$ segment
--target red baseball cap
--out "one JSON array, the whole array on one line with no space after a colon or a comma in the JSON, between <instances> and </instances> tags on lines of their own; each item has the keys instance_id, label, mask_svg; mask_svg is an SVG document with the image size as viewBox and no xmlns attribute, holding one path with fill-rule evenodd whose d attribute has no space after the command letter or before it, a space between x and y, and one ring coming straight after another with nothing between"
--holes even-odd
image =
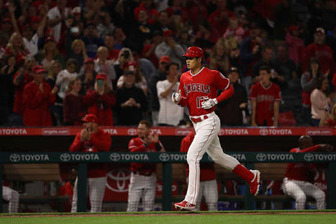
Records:
<instances>
[{"instance_id":1,"label":"red baseball cap","mask_svg":"<svg viewBox=\"0 0 336 224\"><path fill-rule=\"evenodd\" d=\"M186 53L182 56L187 57L196 58L200 57L204 58L204 53L202 49L202 48L194 46L190 47L186 50Z\"/></svg>"},{"instance_id":2,"label":"red baseball cap","mask_svg":"<svg viewBox=\"0 0 336 224\"><path fill-rule=\"evenodd\" d=\"M170 30L168 29L164 31L162 35L164 37L168 37L173 35L173 32Z\"/></svg>"},{"instance_id":3,"label":"red baseball cap","mask_svg":"<svg viewBox=\"0 0 336 224\"><path fill-rule=\"evenodd\" d=\"M298 28L296 25L293 25L289 27L288 30L290 32L294 31L295 29L297 32Z\"/></svg>"},{"instance_id":4,"label":"red baseball cap","mask_svg":"<svg viewBox=\"0 0 336 224\"><path fill-rule=\"evenodd\" d=\"M163 55L162 57L161 55L159 62L160 64L164 62L165 63L170 63L171 61L170 57L167 55Z\"/></svg>"},{"instance_id":5,"label":"red baseball cap","mask_svg":"<svg viewBox=\"0 0 336 224\"><path fill-rule=\"evenodd\" d=\"M86 114L88 115L84 115L86 116L82 118L82 121L85 122L91 122L98 123L98 119L96 115L92 114Z\"/></svg>"},{"instance_id":6,"label":"red baseball cap","mask_svg":"<svg viewBox=\"0 0 336 224\"><path fill-rule=\"evenodd\" d=\"M36 65L34 66L33 66L32 70L35 74L37 71L38 70L43 69L45 68L41 65Z\"/></svg>"},{"instance_id":7,"label":"red baseball cap","mask_svg":"<svg viewBox=\"0 0 336 224\"><path fill-rule=\"evenodd\" d=\"M96 79L101 79L106 80L107 78L106 74L102 73L100 73L96 75Z\"/></svg>"},{"instance_id":8,"label":"red baseball cap","mask_svg":"<svg viewBox=\"0 0 336 224\"><path fill-rule=\"evenodd\" d=\"M48 71L43 68L39 69L34 72L37 74L44 73L48 73L46 72Z\"/></svg>"}]
</instances>

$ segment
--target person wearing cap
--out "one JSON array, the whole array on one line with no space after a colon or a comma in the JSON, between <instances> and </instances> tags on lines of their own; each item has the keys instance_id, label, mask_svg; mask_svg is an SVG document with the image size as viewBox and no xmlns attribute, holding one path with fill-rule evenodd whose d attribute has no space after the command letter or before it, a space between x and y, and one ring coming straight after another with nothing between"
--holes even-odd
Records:
<instances>
[{"instance_id":1,"label":"person wearing cap","mask_svg":"<svg viewBox=\"0 0 336 224\"><path fill-rule=\"evenodd\" d=\"M229 77L230 83L234 89L234 94L228 99L218 104L216 111L221 122L222 126L243 126L245 121L247 124L246 120L248 116L247 101L247 93L245 87L239 83L239 71L237 67L231 67L227 74L228 79Z\"/></svg>"},{"instance_id":2,"label":"person wearing cap","mask_svg":"<svg viewBox=\"0 0 336 224\"><path fill-rule=\"evenodd\" d=\"M132 71L134 72L135 76L135 86L142 89L144 92L146 96L147 94L147 84L146 80L142 74L142 73L138 67L138 65L136 61L128 61L126 65L125 70ZM124 84L124 77L126 76L121 76L118 81L117 84L117 88L121 88Z\"/></svg>"},{"instance_id":3,"label":"person wearing cap","mask_svg":"<svg viewBox=\"0 0 336 224\"><path fill-rule=\"evenodd\" d=\"M66 6L66 1L64 0L57 0L56 2L56 6L50 9L49 10L47 14L48 20L48 26L52 28L55 40L57 43L60 39L61 35L62 26L66 26L64 22L71 13L70 9L67 7Z\"/></svg>"},{"instance_id":4,"label":"person wearing cap","mask_svg":"<svg viewBox=\"0 0 336 224\"><path fill-rule=\"evenodd\" d=\"M117 113L117 125L136 126L144 117L144 113L147 112L148 104L144 91L142 89L135 86L135 75L134 71L126 70L123 75L124 77L124 83L121 88L117 88L115 94L117 100L115 108Z\"/></svg>"},{"instance_id":5,"label":"person wearing cap","mask_svg":"<svg viewBox=\"0 0 336 224\"><path fill-rule=\"evenodd\" d=\"M160 105L157 93L157 82L165 80L167 76L167 66L171 61L169 56L165 55L160 57L159 63L159 67L155 73L151 77L148 84L149 88L149 90L148 99L150 108L148 109L151 111L151 115L153 126L157 126L158 124L158 115L160 107Z\"/></svg>"},{"instance_id":6,"label":"person wearing cap","mask_svg":"<svg viewBox=\"0 0 336 224\"><path fill-rule=\"evenodd\" d=\"M24 126L31 126L35 127L48 126L52 126L51 113L49 107L55 103L56 97L56 93L59 87L55 86L52 90L49 84L44 81L47 71L43 68L38 68L34 72L34 80L29 83L24 87L23 96L23 106L24 104L23 113L23 122Z\"/></svg>"},{"instance_id":7,"label":"person wearing cap","mask_svg":"<svg viewBox=\"0 0 336 224\"><path fill-rule=\"evenodd\" d=\"M179 68L182 68L183 59L182 55L184 54L184 50L183 50L182 46L177 43L176 42L173 37L173 32L170 30L165 30L163 33L163 40L160 44L159 43L155 49L155 53L158 58L159 58L164 55L166 55L170 57L171 61L177 63L179 66Z\"/></svg>"},{"instance_id":8,"label":"person wearing cap","mask_svg":"<svg viewBox=\"0 0 336 224\"><path fill-rule=\"evenodd\" d=\"M335 66L334 52L333 51L325 42L326 37L325 34L325 30L321 27L319 27L315 29L314 38L314 42L305 47L304 52L303 50L302 67L302 72L306 72L309 68L310 58L315 57L319 60L321 68L322 73L326 75L332 74L336 71Z\"/></svg>"},{"instance_id":9,"label":"person wearing cap","mask_svg":"<svg viewBox=\"0 0 336 224\"><path fill-rule=\"evenodd\" d=\"M114 124L112 107L115 105L116 101L115 95L111 90L107 83L107 78L106 74L102 73L98 73L95 79L94 90L89 89L86 94L84 98L85 104L89 107L88 112L97 116L99 120L99 125L108 126L113 126Z\"/></svg>"},{"instance_id":10,"label":"person wearing cap","mask_svg":"<svg viewBox=\"0 0 336 224\"><path fill-rule=\"evenodd\" d=\"M220 130L220 120L214 111L217 104L231 97L234 93L234 89L230 84L230 80L221 73L215 70L211 70L202 66L202 62L204 59L204 50L198 47L192 46L187 49L184 55L186 59L186 63L189 70L181 75L179 88L178 92L172 94L172 100L177 104L183 107L187 107L190 115L189 117L193 124L195 131L195 137L190 146L187 155L187 160L189 167L189 176L188 189L185 198L182 202L173 204L177 208L188 210L194 210L200 187L200 161L205 152L209 155L214 162L231 171L246 181L249 184L251 195L258 195L260 184L260 172L257 170L249 170L239 163L237 159L224 153L219 141L218 134ZM222 93L217 97L217 90L222 90Z\"/></svg>"},{"instance_id":11,"label":"person wearing cap","mask_svg":"<svg viewBox=\"0 0 336 224\"><path fill-rule=\"evenodd\" d=\"M171 100L171 96L173 93L178 91L179 83L179 68L177 63L172 62L166 66L168 71L166 80L158 81L156 86L157 88L157 95L159 99L160 107L158 117L158 122L159 126L177 126L181 124L185 123L184 118L184 108L177 105Z\"/></svg>"},{"instance_id":12,"label":"person wearing cap","mask_svg":"<svg viewBox=\"0 0 336 224\"><path fill-rule=\"evenodd\" d=\"M107 78L107 83L110 88L113 89L113 87L112 83L115 82L116 78L116 74L113 61L109 60L108 57L108 51L107 47L103 46L100 46L97 51L97 57L94 62L95 64L95 71L98 73L102 73L106 74Z\"/></svg>"},{"instance_id":13,"label":"person wearing cap","mask_svg":"<svg viewBox=\"0 0 336 224\"><path fill-rule=\"evenodd\" d=\"M156 163L131 163L130 166L131 174L129 187L128 194L128 199L127 212L138 212L140 200L142 199L143 211L153 211L154 207L157 180L156 173ZM133 138L129 141L128 148L131 153L150 153L165 152L165 149L161 142L160 142L158 133L152 130L152 125L150 121L145 120L141 120L138 124L138 137Z\"/></svg>"},{"instance_id":14,"label":"person wearing cap","mask_svg":"<svg viewBox=\"0 0 336 224\"><path fill-rule=\"evenodd\" d=\"M77 133L75 138L69 149L70 152L96 153L99 152L109 152L111 145L111 136L100 127L99 126L99 121L96 115L92 114L87 114L82 118L83 123L83 127L81 131ZM88 165L87 182L90 202L91 208L90 212L102 212L102 204L105 190L107 169L105 164L97 164L93 163ZM77 189L78 177L75 182L72 204L71 212L77 212Z\"/></svg>"}]
</instances>

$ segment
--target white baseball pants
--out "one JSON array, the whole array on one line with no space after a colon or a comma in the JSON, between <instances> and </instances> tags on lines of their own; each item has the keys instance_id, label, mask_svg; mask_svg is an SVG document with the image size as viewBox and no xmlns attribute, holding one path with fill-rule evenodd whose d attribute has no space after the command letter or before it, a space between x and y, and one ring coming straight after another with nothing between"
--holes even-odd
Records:
<instances>
[{"instance_id":1,"label":"white baseball pants","mask_svg":"<svg viewBox=\"0 0 336 224\"><path fill-rule=\"evenodd\" d=\"M214 211L218 210L218 198L217 181L215 180L211 180L207 181L201 181L200 184L199 196L198 194L195 210L199 211L202 198L204 196L205 201L208 207L208 211Z\"/></svg>"},{"instance_id":2,"label":"white baseball pants","mask_svg":"<svg viewBox=\"0 0 336 224\"><path fill-rule=\"evenodd\" d=\"M2 186L2 190L3 198L4 200L9 201L8 210L9 213L16 213L18 212L19 204L19 197L20 197L18 192L8 187L4 186Z\"/></svg>"},{"instance_id":3,"label":"white baseball pants","mask_svg":"<svg viewBox=\"0 0 336 224\"><path fill-rule=\"evenodd\" d=\"M101 177L97 178L88 178L88 186L87 186L90 202L91 208L90 212L101 212L102 210L102 205L105 191L106 181L107 183L106 177ZM77 188L78 182L78 178L76 178L74 189L72 205L71 212L77 212L77 208L78 192Z\"/></svg>"},{"instance_id":4,"label":"white baseball pants","mask_svg":"<svg viewBox=\"0 0 336 224\"><path fill-rule=\"evenodd\" d=\"M155 199L156 191L156 184L157 180L156 175L155 173L149 176L145 176L137 174L131 173L130 184L129 183L128 196L128 203L127 212L137 212L138 210L140 199L142 199L143 209L145 211L153 211Z\"/></svg>"},{"instance_id":5,"label":"white baseball pants","mask_svg":"<svg viewBox=\"0 0 336 224\"><path fill-rule=\"evenodd\" d=\"M220 120L214 112L208 114L208 118L202 121L193 124L196 133L193 141L191 144L187 153L187 160L189 167L189 177L188 188L187 193L184 200L192 204L196 204L197 198L200 188L200 165L199 163L203 156L205 152L210 156L212 160L225 168L231 171L239 164L238 160L224 153L219 140L218 134L220 130Z\"/></svg>"},{"instance_id":6,"label":"white baseball pants","mask_svg":"<svg viewBox=\"0 0 336 224\"><path fill-rule=\"evenodd\" d=\"M305 209L306 197L306 195L312 197L316 200L317 208L318 209L324 209L326 208L325 199L325 193L320 189L314 185L308 182L304 181L293 180L289 180L285 177L283 183L283 188L284 192L295 199L296 210L297 209L301 209L299 210Z\"/></svg>"}]
</instances>

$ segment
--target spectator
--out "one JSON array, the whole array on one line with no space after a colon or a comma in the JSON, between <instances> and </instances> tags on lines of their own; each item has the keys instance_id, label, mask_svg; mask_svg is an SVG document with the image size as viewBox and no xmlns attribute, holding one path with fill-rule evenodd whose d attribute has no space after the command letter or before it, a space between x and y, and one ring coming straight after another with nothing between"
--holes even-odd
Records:
<instances>
[{"instance_id":1,"label":"spectator","mask_svg":"<svg viewBox=\"0 0 336 224\"><path fill-rule=\"evenodd\" d=\"M130 184L128 188L128 201L127 212L137 212L139 207L140 199L142 199L143 209L145 211L153 211L156 192L156 164L150 163L131 163L131 173ZM138 137L131 139L129 143L128 148L131 153L148 152L166 152L162 144L159 140L159 135L155 132L151 133L151 128L152 126L150 122L145 120L140 120L138 126Z\"/></svg>"},{"instance_id":2,"label":"spectator","mask_svg":"<svg viewBox=\"0 0 336 224\"><path fill-rule=\"evenodd\" d=\"M79 39L75 39L72 43L71 45L71 49L69 53L67 55L67 60L71 58L76 59L76 60L78 64L78 68L81 68L83 65L84 60L88 57L86 53L86 49L85 45L83 41Z\"/></svg>"},{"instance_id":3,"label":"spectator","mask_svg":"<svg viewBox=\"0 0 336 224\"><path fill-rule=\"evenodd\" d=\"M123 28L118 27L114 30L113 34L115 42L114 40L114 48L118 50L122 50L123 47L124 49L124 43L127 38L123 30L121 29Z\"/></svg>"},{"instance_id":4,"label":"spectator","mask_svg":"<svg viewBox=\"0 0 336 224\"><path fill-rule=\"evenodd\" d=\"M87 21L91 21L93 20L95 16L99 15L100 10L101 10L104 5L104 1L102 0L98 0L94 1L90 0L89 1L85 1L85 5L84 5L82 14L84 19Z\"/></svg>"},{"instance_id":5,"label":"spectator","mask_svg":"<svg viewBox=\"0 0 336 224\"><path fill-rule=\"evenodd\" d=\"M274 8L274 19L273 38L276 40L284 40L286 32L285 33L286 28L290 27L291 25L295 23L296 18L294 13L292 9L292 5L290 1L288 0L281 0Z\"/></svg>"},{"instance_id":6,"label":"spectator","mask_svg":"<svg viewBox=\"0 0 336 224\"><path fill-rule=\"evenodd\" d=\"M217 42L213 49L210 53L209 62L209 68L217 70L224 74L226 74L231 66L230 64L230 60L229 56L230 50L225 47L225 40L224 38L220 38Z\"/></svg>"},{"instance_id":7,"label":"spectator","mask_svg":"<svg viewBox=\"0 0 336 224\"><path fill-rule=\"evenodd\" d=\"M256 23L252 23L250 26L250 36L242 41L239 48L240 48L240 58L242 71L241 69L242 78L241 76L242 81L242 85L244 85L248 92L250 88L250 84L252 83L252 69L254 65L258 63L258 62L261 58L261 49L266 45L261 37L261 31L259 27Z\"/></svg>"},{"instance_id":8,"label":"spectator","mask_svg":"<svg viewBox=\"0 0 336 224\"><path fill-rule=\"evenodd\" d=\"M81 70L80 75L82 82L82 93L85 94L86 94L89 89L94 90L95 79L97 74L97 73L94 69L94 60L91 58L86 58L84 61L84 65L82 69Z\"/></svg>"},{"instance_id":9,"label":"spectator","mask_svg":"<svg viewBox=\"0 0 336 224\"><path fill-rule=\"evenodd\" d=\"M76 59L69 59L66 64L66 69L62 70L57 76L56 83L57 86L59 86L58 97L63 101L64 98L66 93L66 89L68 86L71 78L75 78L78 76L77 69L77 64L78 66Z\"/></svg>"},{"instance_id":10,"label":"spectator","mask_svg":"<svg viewBox=\"0 0 336 224\"><path fill-rule=\"evenodd\" d=\"M183 123L184 117L184 108L177 105L171 100L173 92L178 92L179 82L178 83L179 77L179 68L177 63L173 62L166 66L168 71L166 80L160 81L157 82L157 95L159 99L160 107L158 118L159 125L168 126L177 126Z\"/></svg>"},{"instance_id":11,"label":"spectator","mask_svg":"<svg viewBox=\"0 0 336 224\"><path fill-rule=\"evenodd\" d=\"M158 81L162 81L166 79L167 73L167 66L171 61L169 56L161 56L160 58L158 71L156 71L150 79L149 84L149 93L148 97L149 105L149 110L151 111L152 117L153 126L157 126L158 124L158 115L160 107L156 86Z\"/></svg>"},{"instance_id":12,"label":"spectator","mask_svg":"<svg viewBox=\"0 0 336 224\"><path fill-rule=\"evenodd\" d=\"M62 67L61 63L58 61L53 61L50 66L47 77L46 78L46 82L52 87L54 87L56 83L57 75L63 70Z\"/></svg>"},{"instance_id":13,"label":"spectator","mask_svg":"<svg viewBox=\"0 0 336 224\"><path fill-rule=\"evenodd\" d=\"M323 73L332 74L335 72L335 63L333 55L333 51L325 42L325 32L323 28L319 27L315 29L314 38L314 43L309 44L304 50L302 64L302 71L305 72L309 69L309 65L311 58L316 57L318 60L321 66L321 70Z\"/></svg>"},{"instance_id":14,"label":"spectator","mask_svg":"<svg viewBox=\"0 0 336 224\"><path fill-rule=\"evenodd\" d=\"M48 10L44 7L40 7L43 9L39 12L42 14L42 19L41 19L37 30L34 30L30 23L25 25L24 24L22 31L23 41L25 48L29 51L29 55L33 56L37 54L38 52L38 44L39 38L42 38L44 34L43 32L46 24L47 18L47 14L46 10ZM19 29L15 15L15 9L13 4L9 4L9 12L10 10L11 19L15 32L20 33L21 33Z\"/></svg>"},{"instance_id":15,"label":"spectator","mask_svg":"<svg viewBox=\"0 0 336 224\"><path fill-rule=\"evenodd\" d=\"M326 113L324 117L322 118L320 122L320 126L336 127L336 104L334 104L331 109L330 112L331 113Z\"/></svg>"},{"instance_id":16,"label":"spectator","mask_svg":"<svg viewBox=\"0 0 336 224\"><path fill-rule=\"evenodd\" d=\"M123 87L117 89L115 93L117 101L116 104L116 108L118 125L123 125L134 126L138 124L143 118L143 112L147 111L148 105L145 94L144 94L143 90L135 86L135 73L132 71L124 71L124 83Z\"/></svg>"},{"instance_id":17,"label":"spectator","mask_svg":"<svg viewBox=\"0 0 336 224\"><path fill-rule=\"evenodd\" d=\"M46 126L52 126L52 122L51 115L49 108L55 101L56 97L56 93L58 89L56 86L51 90L50 85L44 81L47 72L44 68L40 68L34 72L34 80L26 85L24 88L23 97L23 103L24 107L23 114L23 124L26 126L33 126L37 127Z\"/></svg>"},{"instance_id":18,"label":"spectator","mask_svg":"<svg viewBox=\"0 0 336 224\"><path fill-rule=\"evenodd\" d=\"M56 5L55 7L51 8L48 12L47 17L48 15L48 27L51 27L53 31L53 36L56 42L58 42L60 39L61 35L61 31L65 26L66 25L62 22L64 21L68 18L71 12L69 8L66 7L66 1L64 0L57 0Z\"/></svg>"},{"instance_id":19,"label":"spectator","mask_svg":"<svg viewBox=\"0 0 336 224\"><path fill-rule=\"evenodd\" d=\"M62 69L63 68L65 64L64 62L64 58L59 52L54 38L50 36L46 38L45 41L43 48L41 51L40 50L36 56L35 54L35 58L38 63L39 64L43 65L44 68L48 70L50 67L50 66L54 59L55 60L59 61L62 65Z\"/></svg>"},{"instance_id":20,"label":"spectator","mask_svg":"<svg viewBox=\"0 0 336 224\"><path fill-rule=\"evenodd\" d=\"M1 68L0 73L0 94L1 98L0 107L0 126L4 125L8 125L8 119L11 114L13 109L14 99L14 94L15 88L14 90L13 80L14 76L18 69L18 66L16 65L15 56L13 55L9 55L11 56L8 56L6 61L6 65Z\"/></svg>"},{"instance_id":21,"label":"spectator","mask_svg":"<svg viewBox=\"0 0 336 224\"><path fill-rule=\"evenodd\" d=\"M265 46L262 50L262 58L258 63L253 66L252 73L253 80L252 82L253 84L259 81L260 81L259 72L259 68L263 66L268 66L271 70L271 81L279 86L281 89L285 87L286 81L285 83L285 78L280 69L277 65L272 59L273 53L273 48L269 46Z\"/></svg>"},{"instance_id":22,"label":"spectator","mask_svg":"<svg viewBox=\"0 0 336 224\"><path fill-rule=\"evenodd\" d=\"M217 107L217 113L222 125L237 126L242 126L244 123L244 118L246 119L248 115L247 104L247 94L244 86L239 83L239 70L235 67L231 67L228 73L227 77L229 78L230 82L234 89L234 94L228 99L224 101L219 103Z\"/></svg>"},{"instance_id":23,"label":"spectator","mask_svg":"<svg viewBox=\"0 0 336 224\"><path fill-rule=\"evenodd\" d=\"M199 193L197 197L196 205L195 210L197 211L201 210L200 209L201 202L202 200L203 195L209 211L217 211L218 195L216 176L216 173L214 165L214 163L200 163L200 186ZM187 136L182 139L181 143L180 152L184 153L188 152L189 147L191 144L195 136L195 131L193 130L195 129L191 130ZM189 168L187 164L186 165L186 175L188 176L189 172Z\"/></svg>"},{"instance_id":24,"label":"spectator","mask_svg":"<svg viewBox=\"0 0 336 224\"><path fill-rule=\"evenodd\" d=\"M25 48L22 36L19 33L15 32L11 35L11 36L7 44L5 49L7 57L9 55L14 55L17 63L18 65L22 65L24 62L26 58L29 53L29 51Z\"/></svg>"},{"instance_id":25,"label":"spectator","mask_svg":"<svg viewBox=\"0 0 336 224\"><path fill-rule=\"evenodd\" d=\"M126 65L125 70L133 71L135 74L135 86L142 89L144 92L146 96L147 94L147 83L145 79L140 70L140 68L138 68L138 63L137 65L136 61L129 61ZM121 88L123 86L124 82L124 76L121 76L118 81L117 84L117 88Z\"/></svg>"},{"instance_id":26,"label":"spectator","mask_svg":"<svg viewBox=\"0 0 336 224\"><path fill-rule=\"evenodd\" d=\"M302 93L302 116L305 122L310 125L311 123L311 101L310 99L311 93L314 89L316 85L317 80L322 77L323 77L323 75L321 71L320 64L317 58L312 58L310 62L309 70L303 73L301 77L301 86L303 90Z\"/></svg>"},{"instance_id":27,"label":"spectator","mask_svg":"<svg viewBox=\"0 0 336 224\"><path fill-rule=\"evenodd\" d=\"M316 201L317 209L325 209L325 193L320 189L311 183L309 181L309 176L316 168L313 164L309 163L288 163L286 172L282 187L285 194L289 195L295 199L295 205L296 209L300 210L305 209L306 197L309 196L313 197ZM314 152L320 150L324 150L332 147L328 145L322 144L317 145L313 145L312 137L308 136L301 136L299 139L299 147L289 151L292 153L297 153Z\"/></svg>"},{"instance_id":28,"label":"spectator","mask_svg":"<svg viewBox=\"0 0 336 224\"><path fill-rule=\"evenodd\" d=\"M15 94L12 117L14 126L22 126L23 124L23 119L22 117L24 109L23 98L23 94L25 86L32 81L33 81L34 77L34 73L33 68L40 68L38 67L33 67L35 64L35 59L30 57L27 57L24 64L20 70L14 75L13 82L15 89Z\"/></svg>"},{"instance_id":29,"label":"spectator","mask_svg":"<svg viewBox=\"0 0 336 224\"><path fill-rule=\"evenodd\" d=\"M162 41L162 35L160 31L154 31L151 41L147 44L144 45L143 49L141 54L142 58L145 58L150 60L157 69L158 67L159 61L157 56L155 54L155 49Z\"/></svg>"},{"instance_id":30,"label":"spectator","mask_svg":"<svg viewBox=\"0 0 336 224\"><path fill-rule=\"evenodd\" d=\"M278 126L279 105L281 100L280 89L277 85L271 82L271 69L265 66L261 66L259 70L260 81L252 86L249 97L251 102L251 126Z\"/></svg>"},{"instance_id":31,"label":"spectator","mask_svg":"<svg viewBox=\"0 0 336 224\"><path fill-rule=\"evenodd\" d=\"M101 19L101 21L97 27L98 33L98 35L102 38L106 37L107 34L112 33L115 28L114 24L111 21L111 17L108 11L103 11L99 13L99 15Z\"/></svg>"},{"instance_id":32,"label":"spectator","mask_svg":"<svg viewBox=\"0 0 336 224\"><path fill-rule=\"evenodd\" d=\"M88 113L93 114L98 117L99 121L99 125L108 126L112 126L114 125L112 108L115 104L116 103L116 99L113 93L107 83L107 77L104 73L100 73L96 75L96 80L94 86L94 90L88 90L85 96L85 102L88 106Z\"/></svg>"},{"instance_id":33,"label":"spectator","mask_svg":"<svg viewBox=\"0 0 336 224\"><path fill-rule=\"evenodd\" d=\"M107 47L109 53L108 54L108 60L114 61L113 62L117 60L120 50L119 50L115 48L114 47L114 36L111 34L106 34L104 39L105 47Z\"/></svg>"},{"instance_id":34,"label":"spectator","mask_svg":"<svg viewBox=\"0 0 336 224\"><path fill-rule=\"evenodd\" d=\"M238 19L236 15L231 15L229 19L229 25L224 34L223 35L224 38L234 38L234 41L236 41L238 45L242 42L243 38L244 38L245 32L243 28L239 23Z\"/></svg>"},{"instance_id":35,"label":"spectator","mask_svg":"<svg viewBox=\"0 0 336 224\"><path fill-rule=\"evenodd\" d=\"M94 58L96 57L96 53L99 47L104 45L104 40L100 37L99 37L96 25L92 22L90 21L85 28L84 32L84 36L82 38L83 42L84 41L86 48L88 57Z\"/></svg>"},{"instance_id":36,"label":"spectator","mask_svg":"<svg viewBox=\"0 0 336 224\"><path fill-rule=\"evenodd\" d=\"M149 60L145 58L141 58L138 53L134 52L133 51L133 55L136 62L138 66L138 67L146 81L148 83L151 77L155 72L156 70L152 62Z\"/></svg>"},{"instance_id":37,"label":"spectator","mask_svg":"<svg viewBox=\"0 0 336 224\"><path fill-rule=\"evenodd\" d=\"M148 22L149 24L153 24L157 19L159 15L158 11L155 9L153 0L141 0L141 1L140 5L136 8L134 10L134 17L137 19L141 11L145 11L147 13L148 17Z\"/></svg>"},{"instance_id":38,"label":"spectator","mask_svg":"<svg viewBox=\"0 0 336 224\"><path fill-rule=\"evenodd\" d=\"M116 81L116 73L112 61L108 59L108 51L107 47L102 46L98 48L97 53L97 58L94 62L95 66L95 71L98 73L102 73L106 74L107 78L106 82L110 89L113 89L113 87L112 83Z\"/></svg>"},{"instance_id":39,"label":"spectator","mask_svg":"<svg viewBox=\"0 0 336 224\"><path fill-rule=\"evenodd\" d=\"M9 201L8 210L9 213L18 213L19 205L20 196L18 192L7 186L2 186L2 199L8 201Z\"/></svg>"},{"instance_id":40,"label":"spectator","mask_svg":"<svg viewBox=\"0 0 336 224\"><path fill-rule=\"evenodd\" d=\"M172 62L174 62L178 64L180 69L181 67L182 69L182 61L184 52L182 47L174 41L173 34L171 30L167 30L163 32L163 42L160 43L155 49L155 53L158 58L159 58L164 55L166 55L170 57Z\"/></svg>"},{"instance_id":41,"label":"spectator","mask_svg":"<svg viewBox=\"0 0 336 224\"><path fill-rule=\"evenodd\" d=\"M83 96L79 94L82 86L81 85L81 79L78 77L71 79L68 87L66 91L67 93L64 99L63 104L63 109L64 125L69 126L79 126L82 124L81 120L84 116L86 111L86 108L84 102L84 98Z\"/></svg>"},{"instance_id":42,"label":"spectator","mask_svg":"<svg viewBox=\"0 0 336 224\"><path fill-rule=\"evenodd\" d=\"M293 25L289 27L286 34L286 43L288 47L289 58L293 60L296 64L296 66L297 66L301 65L302 57L303 56L304 44L303 40L299 37L299 29L297 26Z\"/></svg>"},{"instance_id":43,"label":"spectator","mask_svg":"<svg viewBox=\"0 0 336 224\"><path fill-rule=\"evenodd\" d=\"M127 63L131 61L135 61L135 60L131 51L129 48L122 48L120 51L118 56L118 60L115 62L114 67L116 74L116 82L122 76L124 72L124 68L126 67ZM115 82L114 87L116 87L116 83Z\"/></svg>"},{"instance_id":44,"label":"spectator","mask_svg":"<svg viewBox=\"0 0 336 224\"><path fill-rule=\"evenodd\" d=\"M331 108L331 101L329 97L327 97L328 87L328 79L326 78L319 78L316 83L316 87L312 92L310 96L311 104L312 124L314 126L319 126L320 122L321 119L326 116L326 114Z\"/></svg>"},{"instance_id":45,"label":"spectator","mask_svg":"<svg viewBox=\"0 0 336 224\"><path fill-rule=\"evenodd\" d=\"M109 134L99 127L98 123L99 123L98 119L95 115L91 114L87 114L83 119L83 129L77 133L75 138L69 149L70 152L82 152L86 153L109 152L111 145L111 138ZM105 164L96 164L88 164L87 182L90 202L91 208L90 212L102 212L102 204L105 190L107 169ZM78 178L76 178L74 189L72 205L71 212L77 212L77 204L78 192L77 188L78 182Z\"/></svg>"}]
</instances>

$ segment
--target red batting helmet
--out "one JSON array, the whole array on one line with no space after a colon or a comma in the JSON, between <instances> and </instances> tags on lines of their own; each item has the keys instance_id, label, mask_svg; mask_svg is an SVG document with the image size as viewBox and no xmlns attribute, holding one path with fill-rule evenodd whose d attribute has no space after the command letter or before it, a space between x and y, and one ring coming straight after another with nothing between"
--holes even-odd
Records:
<instances>
[{"instance_id":1,"label":"red batting helmet","mask_svg":"<svg viewBox=\"0 0 336 224\"><path fill-rule=\"evenodd\" d=\"M193 47L189 47L186 51L186 53L182 56L189 57L195 58L200 57L204 58L204 53L202 49L200 47L192 46Z\"/></svg>"}]
</instances>

